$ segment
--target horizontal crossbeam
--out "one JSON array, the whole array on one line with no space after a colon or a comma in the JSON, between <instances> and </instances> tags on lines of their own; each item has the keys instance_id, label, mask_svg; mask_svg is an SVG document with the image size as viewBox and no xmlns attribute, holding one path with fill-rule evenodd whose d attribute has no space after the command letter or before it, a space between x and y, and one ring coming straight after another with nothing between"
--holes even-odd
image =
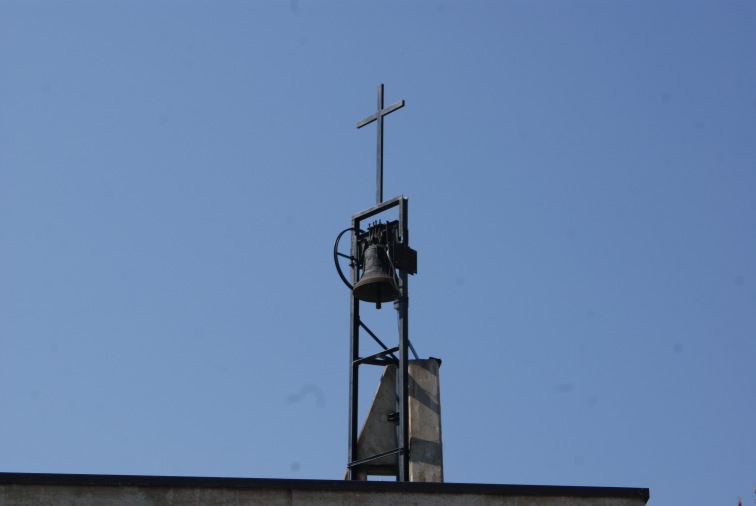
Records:
<instances>
[{"instance_id":1,"label":"horizontal crossbeam","mask_svg":"<svg viewBox=\"0 0 756 506\"><path fill-rule=\"evenodd\" d=\"M354 365L366 364L375 365L385 365L394 364L398 365L398 359L395 358L391 359L386 358L387 355L391 355L396 352L399 351L399 347L393 347L395 348L388 349L373 355L359 359L354 361Z\"/></svg>"},{"instance_id":2,"label":"horizontal crossbeam","mask_svg":"<svg viewBox=\"0 0 756 506\"><path fill-rule=\"evenodd\" d=\"M381 453L373 456L358 460L352 462L347 465L348 468L353 468L366 463L386 457L392 455L396 454L400 454L404 452L404 448L396 448L396 449Z\"/></svg>"}]
</instances>

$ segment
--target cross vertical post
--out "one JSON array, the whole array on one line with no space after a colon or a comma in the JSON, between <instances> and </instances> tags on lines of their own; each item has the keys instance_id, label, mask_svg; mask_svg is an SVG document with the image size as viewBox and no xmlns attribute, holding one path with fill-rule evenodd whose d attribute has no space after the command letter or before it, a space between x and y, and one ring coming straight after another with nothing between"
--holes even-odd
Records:
<instances>
[{"instance_id":1,"label":"cross vertical post","mask_svg":"<svg viewBox=\"0 0 756 506\"><path fill-rule=\"evenodd\" d=\"M377 188L376 195L376 204L381 204L383 201L383 117L398 109L402 108L405 104L403 99L385 108L383 105L383 95L384 85L379 83L378 89L377 112L359 121L356 125L358 129L375 121L377 122L377 165L376 184Z\"/></svg>"}]
</instances>

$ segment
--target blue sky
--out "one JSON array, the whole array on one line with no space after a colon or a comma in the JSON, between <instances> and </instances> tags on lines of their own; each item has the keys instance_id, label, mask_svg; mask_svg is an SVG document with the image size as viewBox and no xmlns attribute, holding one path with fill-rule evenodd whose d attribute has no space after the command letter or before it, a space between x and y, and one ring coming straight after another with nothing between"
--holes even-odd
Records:
<instances>
[{"instance_id":1,"label":"blue sky","mask_svg":"<svg viewBox=\"0 0 756 506\"><path fill-rule=\"evenodd\" d=\"M756 475L756 262L756 3L743 1L558 1L436 2L188 1L5 1L0 4L0 471L340 479L346 464L349 296L333 268L331 244L353 215L375 203L375 126L357 130L355 122L375 111L376 86L385 82L385 104L404 99L407 106L385 119L385 197L409 196L411 244L419 253L419 274L410 279L410 336L420 356L442 357L441 384L446 481L650 487L652 504L734 504L737 495L749 498ZM386 342L395 339L395 314L387 306L364 316ZM368 373L363 397L373 394Z\"/></svg>"}]
</instances>

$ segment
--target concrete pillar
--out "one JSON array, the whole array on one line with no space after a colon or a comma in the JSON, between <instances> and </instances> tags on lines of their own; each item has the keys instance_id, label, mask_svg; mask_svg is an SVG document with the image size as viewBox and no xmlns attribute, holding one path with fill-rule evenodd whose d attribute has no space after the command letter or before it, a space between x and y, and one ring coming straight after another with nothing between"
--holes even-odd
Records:
<instances>
[{"instance_id":1,"label":"concrete pillar","mask_svg":"<svg viewBox=\"0 0 756 506\"><path fill-rule=\"evenodd\" d=\"M433 358L420 360L411 360L408 365L409 371L409 438L410 452L409 481L414 482L443 482L443 461L440 402L439 373L440 360Z\"/></svg>"}]
</instances>

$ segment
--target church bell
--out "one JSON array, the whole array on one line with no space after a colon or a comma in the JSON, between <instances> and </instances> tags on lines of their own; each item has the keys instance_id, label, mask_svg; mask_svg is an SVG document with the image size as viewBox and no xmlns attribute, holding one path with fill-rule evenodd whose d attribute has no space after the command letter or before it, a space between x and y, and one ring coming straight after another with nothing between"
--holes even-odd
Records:
<instances>
[{"instance_id":1,"label":"church bell","mask_svg":"<svg viewBox=\"0 0 756 506\"><path fill-rule=\"evenodd\" d=\"M378 303L394 301L399 298L400 293L396 281L395 274L390 264L386 250L382 247L377 245L370 245L366 250L364 254L364 271L360 280L354 285L353 292L354 297L362 301Z\"/></svg>"}]
</instances>

